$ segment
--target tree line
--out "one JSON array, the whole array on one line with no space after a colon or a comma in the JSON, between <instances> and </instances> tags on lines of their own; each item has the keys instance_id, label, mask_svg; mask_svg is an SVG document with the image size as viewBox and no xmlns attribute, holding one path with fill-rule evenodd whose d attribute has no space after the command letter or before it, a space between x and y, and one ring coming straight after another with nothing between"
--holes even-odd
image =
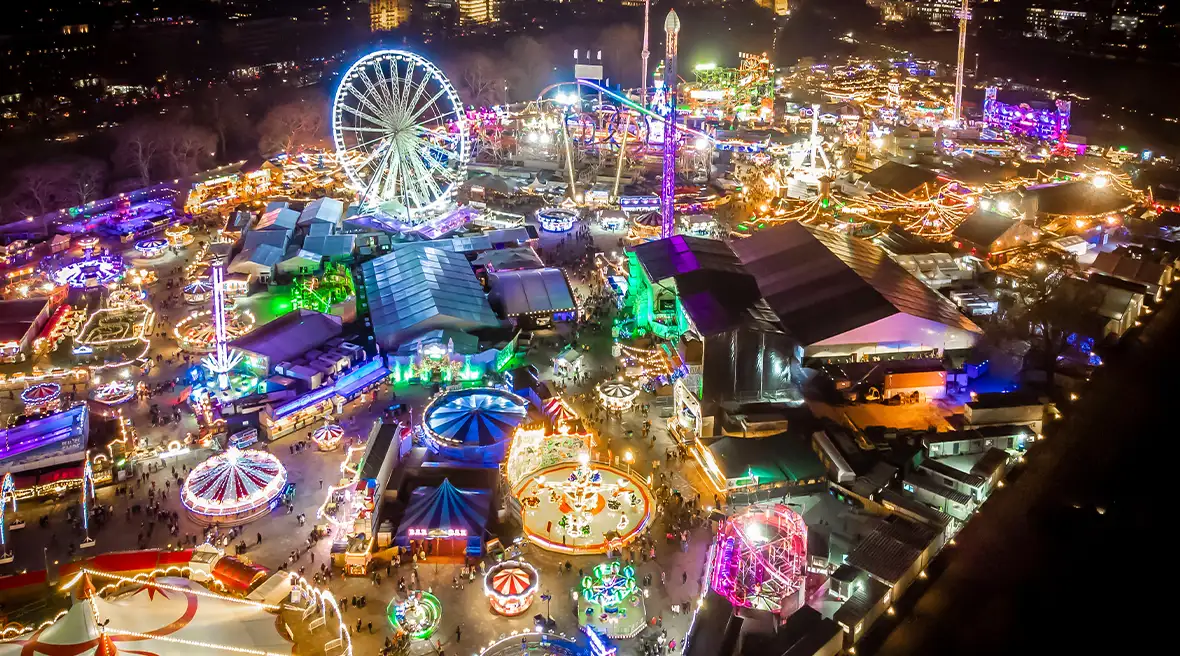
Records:
<instances>
[{"instance_id":1,"label":"tree line","mask_svg":"<svg viewBox=\"0 0 1180 656\"><path fill-rule=\"evenodd\" d=\"M0 192L0 219L6 222L80 205L118 193L193 174L236 159L261 158L310 146L328 145L328 100L318 89L268 90L266 94L238 90L226 85L217 85L186 96L187 103L174 103L133 117L124 123L95 135L85 154L70 154L38 162L35 151L25 156L30 163L12 168ZM278 96L267 106L263 95Z\"/></svg>"}]
</instances>

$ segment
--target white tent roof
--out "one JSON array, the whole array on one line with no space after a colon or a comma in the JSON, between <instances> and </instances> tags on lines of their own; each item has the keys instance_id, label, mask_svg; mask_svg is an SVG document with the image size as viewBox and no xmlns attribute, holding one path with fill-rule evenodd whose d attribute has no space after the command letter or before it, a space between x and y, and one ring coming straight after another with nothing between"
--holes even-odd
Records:
<instances>
[{"instance_id":1,"label":"white tent roof","mask_svg":"<svg viewBox=\"0 0 1180 656\"><path fill-rule=\"evenodd\" d=\"M0 656L15 656L31 646L31 654L49 654L59 652L50 645L77 646L69 653L84 656L95 654L99 632L94 620L109 621L105 630L121 653L151 653L160 656L223 656L245 650L258 654L292 654L292 644L276 631L276 617L263 606L213 594L199 584L184 578L163 577L157 580L157 586L146 582L115 598L105 599L94 597L76 602L66 615L40 633L0 644Z\"/></svg>"}]
</instances>

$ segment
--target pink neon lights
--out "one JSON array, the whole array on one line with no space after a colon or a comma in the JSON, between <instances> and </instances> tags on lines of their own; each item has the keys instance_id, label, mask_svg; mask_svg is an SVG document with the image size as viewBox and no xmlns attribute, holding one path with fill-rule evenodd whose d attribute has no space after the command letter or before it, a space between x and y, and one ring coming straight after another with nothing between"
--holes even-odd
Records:
<instances>
[{"instance_id":1,"label":"pink neon lights","mask_svg":"<svg viewBox=\"0 0 1180 656\"><path fill-rule=\"evenodd\" d=\"M736 606L779 612L787 599L803 588L807 553L807 529L800 515L785 505L778 504L773 506L752 509L726 521L718 535L715 548L717 556L711 573L711 586L713 590L725 596Z\"/></svg>"}]
</instances>

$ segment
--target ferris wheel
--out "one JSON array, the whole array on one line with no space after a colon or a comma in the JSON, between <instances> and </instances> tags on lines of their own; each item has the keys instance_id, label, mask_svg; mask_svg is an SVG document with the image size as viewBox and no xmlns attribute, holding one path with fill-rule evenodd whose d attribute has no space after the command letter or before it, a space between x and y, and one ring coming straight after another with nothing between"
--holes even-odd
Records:
<instances>
[{"instance_id":1,"label":"ferris wheel","mask_svg":"<svg viewBox=\"0 0 1180 656\"><path fill-rule=\"evenodd\" d=\"M453 86L439 68L420 55L400 50L382 50L367 55L353 64L344 75L334 98L332 112L332 132L338 158L366 209L382 211L394 217L414 219L422 214L444 208L451 200L458 185L464 181L470 153L470 138L460 100Z\"/></svg>"}]
</instances>

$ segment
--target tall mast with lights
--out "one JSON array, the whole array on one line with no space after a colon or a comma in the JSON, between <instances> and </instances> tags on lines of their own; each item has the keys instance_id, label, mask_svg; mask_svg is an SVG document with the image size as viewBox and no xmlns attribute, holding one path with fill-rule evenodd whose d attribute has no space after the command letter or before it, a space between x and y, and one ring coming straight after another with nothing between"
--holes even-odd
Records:
<instances>
[{"instance_id":1,"label":"tall mast with lights","mask_svg":"<svg viewBox=\"0 0 1180 656\"><path fill-rule=\"evenodd\" d=\"M649 22L650 0L645 0L644 13L643 45L641 53L642 75L640 88L641 94L641 106L646 108L647 94L648 70L648 62L650 53L649 48Z\"/></svg>"},{"instance_id":2,"label":"tall mast with lights","mask_svg":"<svg viewBox=\"0 0 1180 656\"><path fill-rule=\"evenodd\" d=\"M954 102L952 119L955 126L959 126L962 118L962 95L964 79L965 56L969 7L969 0L962 0L959 15L959 34Z\"/></svg>"},{"instance_id":3,"label":"tall mast with lights","mask_svg":"<svg viewBox=\"0 0 1180 656\"><path fill-rule=\"evenodd\" d=\"M224 390L229 388L229 374L241 359L240 353L229 354L227 344L228 340L225 310L224 271L221 264L217 264L212 269L211 275L213 290L212 296L213 300L212 315L214 327L215 352L204 358L203 364L206 368L217 376L218 389Z\"/></svg>"},{"instance_id":4,"label":"tall mast with lights","mask_svg":"<svg viewBox=\"0 0 1180 656\"><path fill-rule=\"evenodd\" d=\"M677 146L676 112L677 104L676 92L678 79L677 68L678 35L681 23L674 9L669 11L664 26L666 38L666 55L664 79L668 102L668 108L664 125L663 148L663 176L661 190L661 238L671 238L675 232L674 200L675 190L675 170Z\"/></svg>"}]
</instances>

